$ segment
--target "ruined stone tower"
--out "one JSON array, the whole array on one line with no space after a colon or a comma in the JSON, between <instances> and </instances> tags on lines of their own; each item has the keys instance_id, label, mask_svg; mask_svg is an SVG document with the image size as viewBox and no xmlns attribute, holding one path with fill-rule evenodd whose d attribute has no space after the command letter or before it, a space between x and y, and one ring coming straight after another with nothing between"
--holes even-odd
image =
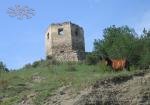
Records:
<instances>
[{"instance_id":1,"label":"ruined stone tower","mask_svg":"<svg viewBox=\"0 0 150 105\"><path fill-rule=\"evenodd\" d=\"M55 58L56 60L61 61L79 61L84 59L85 57L85 48L84 37L84 33L83 28L77 25L70 22L65 22L63 23L51 24L48 28L45 34L46 50L46 56L49 57L51 56Z\"/></svg>"}]
</instances>

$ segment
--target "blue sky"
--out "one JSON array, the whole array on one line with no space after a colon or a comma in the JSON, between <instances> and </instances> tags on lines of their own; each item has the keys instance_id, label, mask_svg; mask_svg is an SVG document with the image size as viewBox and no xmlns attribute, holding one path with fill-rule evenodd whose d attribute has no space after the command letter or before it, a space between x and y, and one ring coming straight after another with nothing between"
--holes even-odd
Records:
<instances>
[{"instance_id":1,"label":"blue sky","mask_svg":"<svg viewBox=\"0 0 150 105\"><path fill-rule=\"evenodd\" d=\"M32 63L33 61L38 60L45 57L44 38L44 33L47 28L49 24L67 21L71 21L83 27L85 32L85 37L86 51L92 51L93 47L93 43L94 39L101 39L102 35L103 29L111 25L116 25L118 26L127 25L132 28L134 28L137 33L140 33L145 26L146 29L150 28L150 0L1 0L0 3L0 60L4 62L8 67L13 69L16 68L21 68L24 64L28 63ZM36 10L36 15L32 19L24 20L18 20L15 18L9 17L6 12L8 7L11 7L17 4L22 5L27 5L32 8Z\"/></svg>"}]
</instances>

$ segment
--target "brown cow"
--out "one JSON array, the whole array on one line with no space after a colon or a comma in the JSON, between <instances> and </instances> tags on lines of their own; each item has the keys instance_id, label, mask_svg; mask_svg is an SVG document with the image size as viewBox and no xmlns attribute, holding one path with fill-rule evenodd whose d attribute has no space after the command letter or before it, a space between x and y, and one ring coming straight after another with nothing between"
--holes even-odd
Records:
<instances>
[{"instance_id":1,"label":"brown cow","mask_svg":"<svg viewBox=\"0 0 150 105\"><path fill-rule=\"evenodd\" d=\"M129 70L129 62L125 59L111 59L107 57L105 59L107 66L110 66L113 70L118 71L120 71L124 69Z\"/></svg>"}]
</instances>

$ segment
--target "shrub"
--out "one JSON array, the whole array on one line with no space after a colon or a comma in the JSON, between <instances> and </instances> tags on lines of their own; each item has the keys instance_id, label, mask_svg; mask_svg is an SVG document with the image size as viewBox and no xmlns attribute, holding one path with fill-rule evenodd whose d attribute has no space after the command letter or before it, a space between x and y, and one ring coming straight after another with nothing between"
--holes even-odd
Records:
<instances>
[{"instance_id":1,"label":"shrub","mask_svg":"<svg viewBox=\"0 0 150 105\"><path fill-rule=\"evenodd\" d=\"M100 65L100 68L101 72L108 72L113 71L110 67L105 64L105 63L102 62L98 65Z\"/></svg>"},{"instance_id":2,"label":"shrub","mask_svg":"<svg viewBox=\"0 0 150 105\"><path fill-rule=\"evenodd\" d=\"M0 63L0 71L10 72L9 71L9 70L6 66L1 60Z\"/></svg>"},{"instance_id":3,"label":"shrub","mask_svg":"<svg viewBox=\"0 0 150 105\"><path fill-rule=\"evenodd\" d=\"M141 60L139 61L140 69L149 69L150 63L150 53L146 53L148 54L145 54L141 56Z\"/></svg>"},{"instance_id":4,"label":"shrub","mask_svg":"<svg viewBox=\"0 0 150 105\"><path fill-rule=\"evenodd\" d=\"M53 56L47 56L46 59L49 60L53 59Z\"/></svg>"},{"instance_id":5,"label":"shrub","mask_svg":"<svg viewBox=\"0 0 150 105\"><path fill-rule=\"evenodd\" d=\"M33 61L32 67L36 68L37 67L40 65L40 61L35 61L34 63Z\"/></svg>"},{"instance_id":6,"label":"shrub","mask_svg":"<svg viewBox=\"0 0 150 105\"><path fill-rule=\"evenodd\" d=\"M85 59L86 64L90 65L97 64L99 61L100 60L98 56L94 54L90 53L92 54L87 54L86 57L86 61Z\"/></svg>"},{"instance_id":7,"label":"shrub","mask_svg":"<svg viewBox=\"0 0 150 105\"><path fill-rule=\"evenodd\" d=\"M56 60L53 56L52 56L47 56L46 62L48 63L46 64L50 64L57 65L61 63L57 61Z\"/></svg>"},{"instance_id":8,"label":"shrub","mask_svg":"<svg viewBox=\"0 0 150 105\"><path fill-rule=\"evenodd\" d=\"M27 69L32 67L33 66L29 63L27 64L23 67L23 68Z\"/></svg>"},{"instance_id":9,"label":"shrub","mask_svg":"<svg viewBox=\"0 0 150 105\"><path fill-rule=\"evenodd\" d=\"M134 71L141 69L140 68L140 67L133 65L132 65L129 67L131 72Z\"/></svg>"}]
</instances>

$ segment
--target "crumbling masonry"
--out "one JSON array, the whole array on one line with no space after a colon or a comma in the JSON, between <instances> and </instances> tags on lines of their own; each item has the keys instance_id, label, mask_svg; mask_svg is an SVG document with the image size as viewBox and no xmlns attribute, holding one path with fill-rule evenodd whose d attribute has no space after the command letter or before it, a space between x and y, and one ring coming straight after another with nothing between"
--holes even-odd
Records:
<instances>
[{"instance_id":1,"label":"crumbling masonry","mask_svg":"<svg viewBox=\"0 0 150 105\"><path fill-rule=\"evenodd\" d=\"M79 61L84 59L85 57L85 48L84 37L84 33L83 28L77 25L70 22L63 22L65 23L52 24L49 26L45 34L46 50L46 54L47 58L51 57L51 56L55 58L56 60L61 61Z\"/></svg>"}]
</instances>

